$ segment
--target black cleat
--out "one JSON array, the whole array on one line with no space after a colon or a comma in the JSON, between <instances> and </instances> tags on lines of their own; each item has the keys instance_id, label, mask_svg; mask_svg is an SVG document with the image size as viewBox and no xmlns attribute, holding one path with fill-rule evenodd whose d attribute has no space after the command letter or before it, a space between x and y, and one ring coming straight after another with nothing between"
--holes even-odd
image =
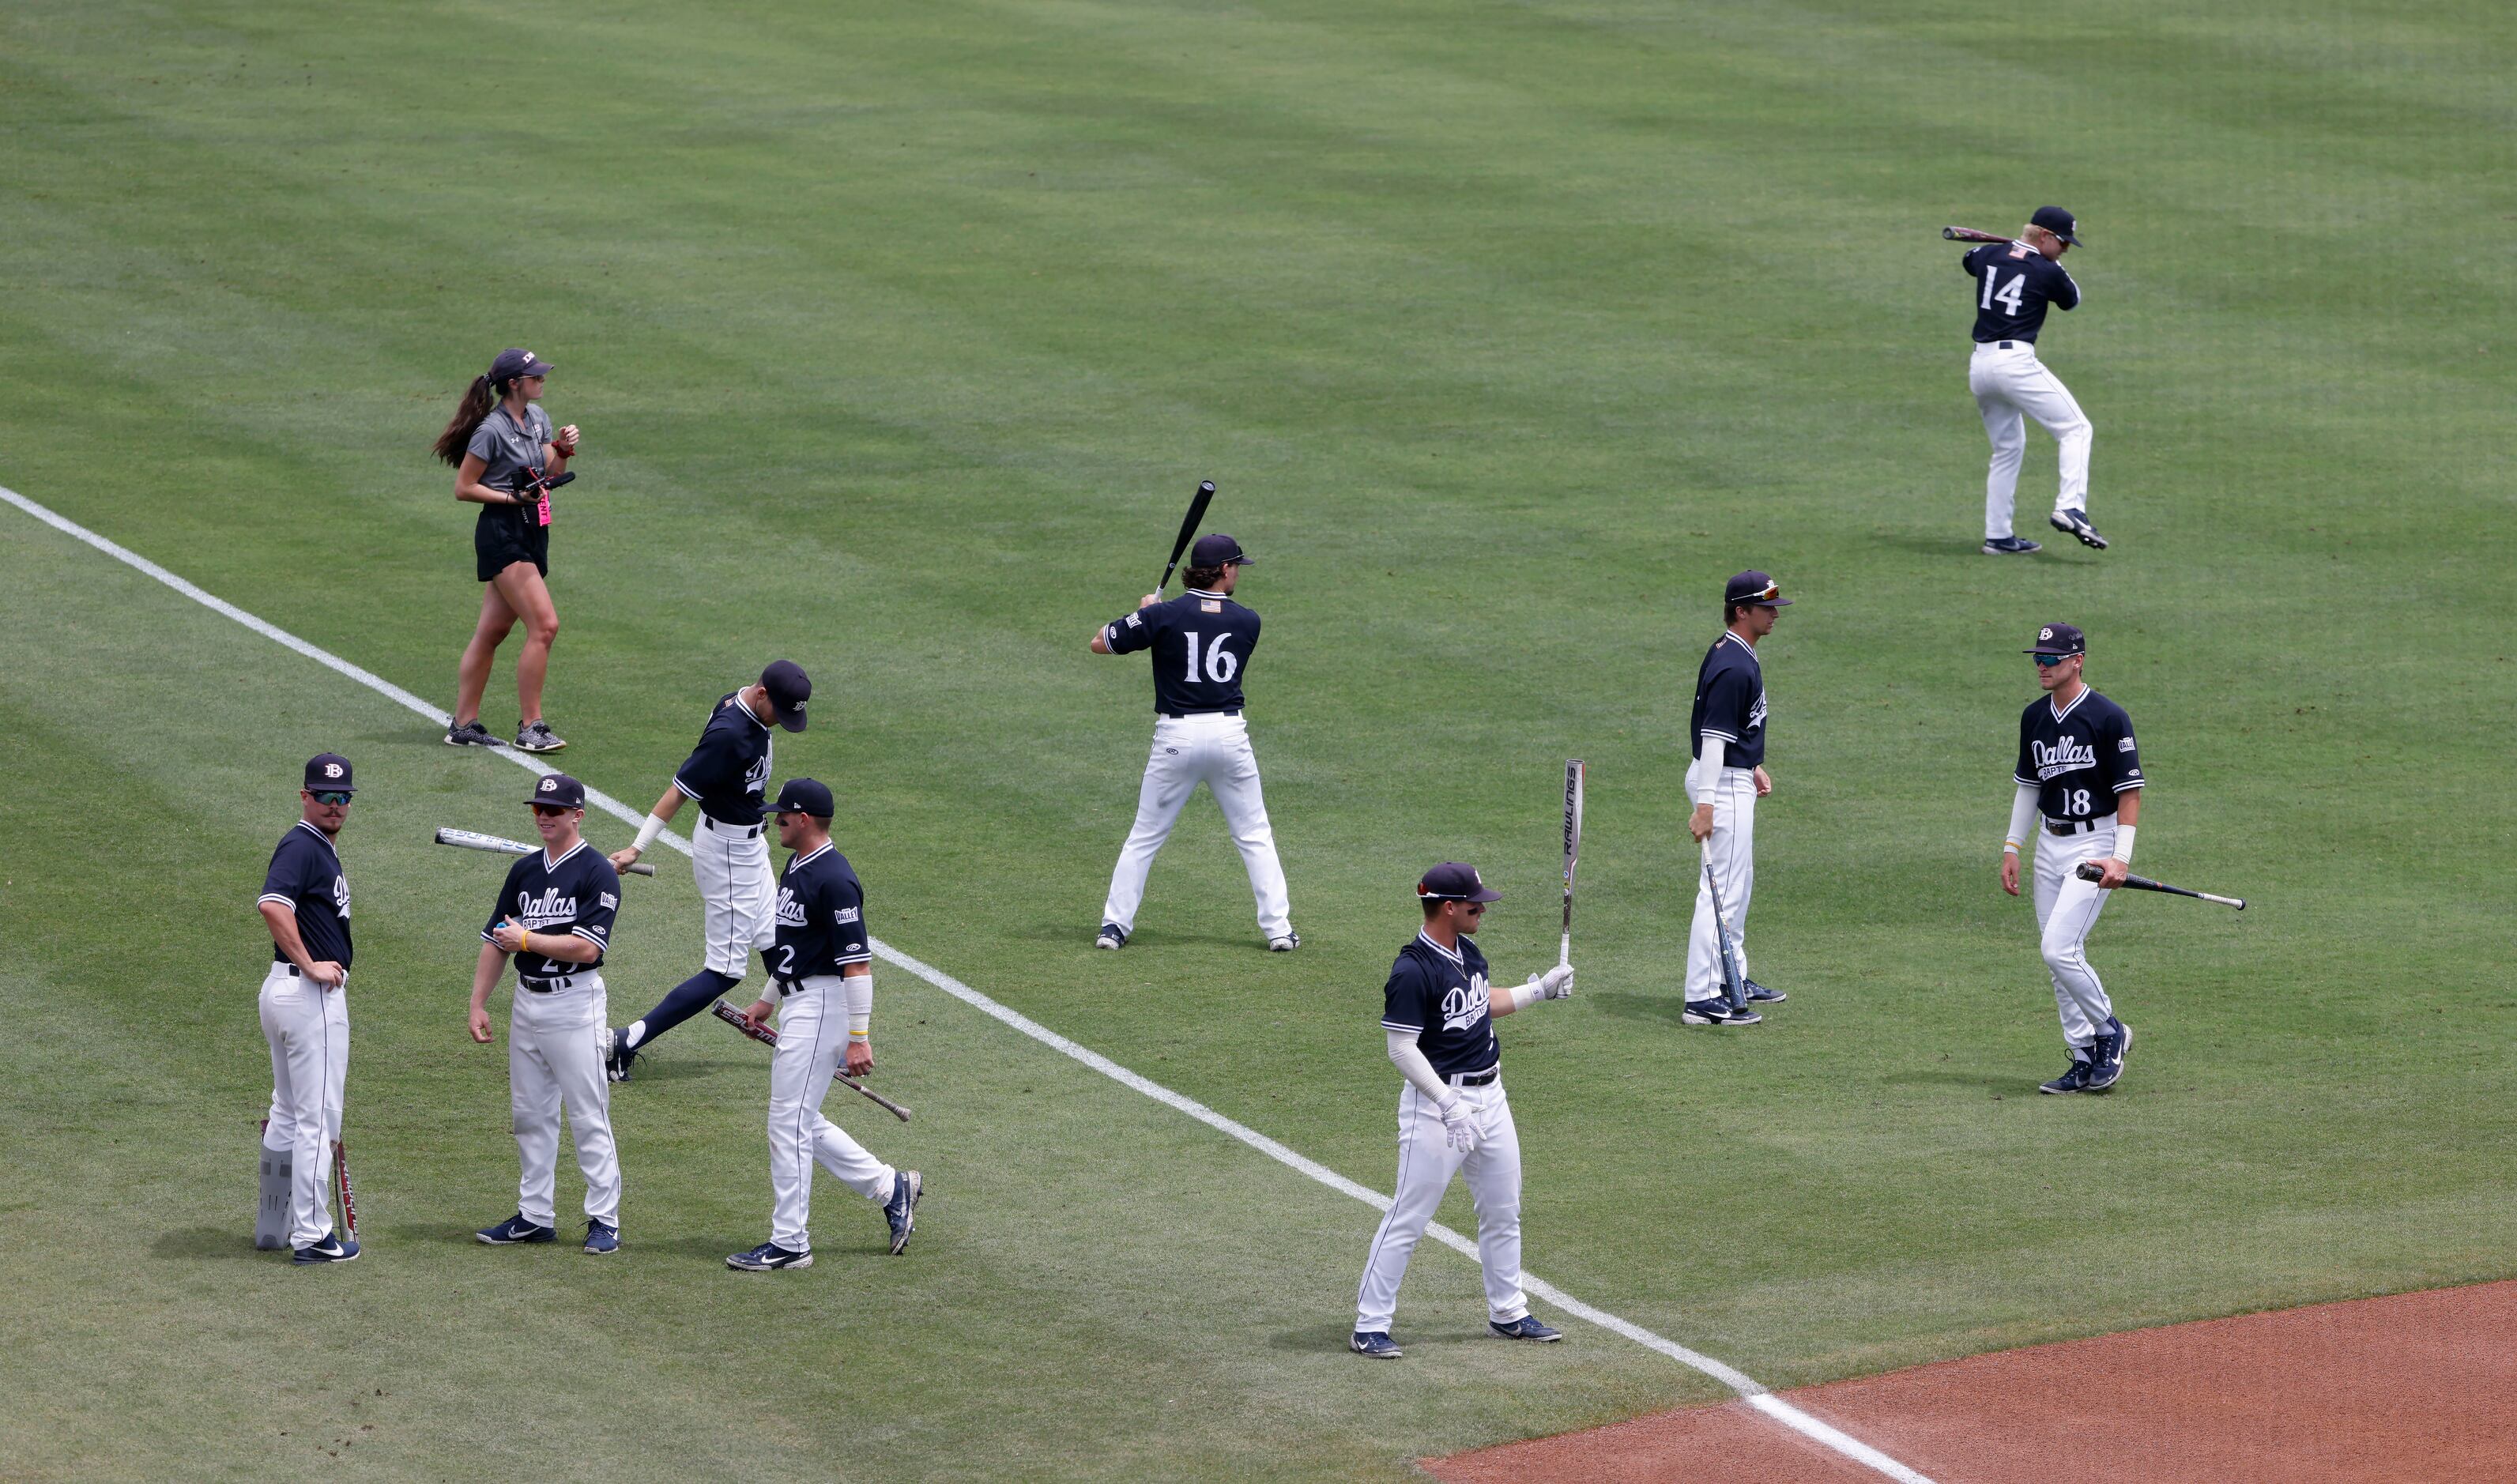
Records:
<instances>
[{"instance_id":1,"label":"black cleat","mask_svg":"<svg viewBox=\"0 0 2517 1484\"><path fill-rule=\"evenodd\" d=\"M2121 1077L2132 1035L2130 1028L2112 1015L2105 1031L2101 1031L2084 1091L2099 1093L2112 1088Z\"/></svg>"},{"instance_id":2,"label":"black cleat","mask_svg":"<svg viewBox=\"0 0 2517 1484\"><path fill-rule=\"evenodd\" d=\"M1095 940L1094 947L1101 950L1116 951L1124 947L1128 939L1128 932L1114 924L1105 922L1100 928Z\"/></svg>"},{"instance_id":3,"label":"black cleat","mask_svg":"<svg viewBox=\"0 0 2517 1484\"><path fill-rule=\"evenodd\" d=\"M1772 990L1763 986L1752 980L1746 980L1744 984L1747 1000L1751 1003L1778 1003L1784 1001L1789 996L1783 992Z\"/></svg>"},{"instance_id":4,"label":"black cleat","mask_svg":"<svg viewBox=\"0 0 2517 1484\"><path fill-rule=\"evenodd\" d=\"M625 1031L614 1028L610 1032L605 1061L607 1078L611 1082L625 1082L631 1080L632 1068L637 1053L624 1045Z\"/></svg>"},{"instance_id":5,"label":"black cleat","mask_svg":"<svg viewBox=\"0 0 2517 1484\"><path fill-rule=\"evenodd\" d=\"M1987 538L1980 549L1983 555L2021 555L2033 553L2041 550L2041 543L2015 536Z\"/></svg>"},{"instance_id":6,"label":"black cleat","mask_svg":"<svg viewBox=\"0 0 2517 1484\"><path fill-rule=\"evenodd\" d=\"M2093 1063L2075 1058L2069 1069L2060 1077L2040 1084L2039 1092L2049 1094L2078 1093L2087 1089Z\"/></svg>"},{"instance_id":7,"label":"black cleat","mask_svg":"<svg viewBox=\"0 0 2517 1484\"><path fill-rule=\"evenodd\" d=\"M2105 550L2109 542L2090 523L2084 511L2076 509L2057 511L2049 518L2049 522L2055 529L2072 535L2085 545L2094 549Z\"/></svg>"},{"instance_id":8,"label":"black cleat","mask_svg":"<svg viewBox=\"0 0 2517 1484\"><path fill-rule=\"evenodd\" d=\"M1733 1008L1726 999L1716 997L1698 1001L1688 1001L1684 1004L1683 1023L1692 1025L1731 1026L1760 1024L1763 1016L1751 1010Z\"/></svg>"},{"instance_id":9,"label":"black cleat","mask_svg":"<svg viewBox=\"0 0 2517 1484\"><path fill-rule=\"evenodd\" d=\"M1537 1342L1556 1342L1561 1339L1561 1333L1536 1319L1534 1315L1526 1315L1508 1324L1489 1320L1490 1334L1497 1337Z\"/></svg>"},{"instance_id":10,"label":"black cleat","mask_svg":"<svg viewBox=\"0 0 2517 1484\"><path fill-rule=\"evenodd\" d=\"M894 1189L883 1209L890 1236L890 1253L901 1254L909 1244L915 1225L915 1208L922 1196L922 1176L917 1170L896 1170Z\"/></svg>"}]
</instances>

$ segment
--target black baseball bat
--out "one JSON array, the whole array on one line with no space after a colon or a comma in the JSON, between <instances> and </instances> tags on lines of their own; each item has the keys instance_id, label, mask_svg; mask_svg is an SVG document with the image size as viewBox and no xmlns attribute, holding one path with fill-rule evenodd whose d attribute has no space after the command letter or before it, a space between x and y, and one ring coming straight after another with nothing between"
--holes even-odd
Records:
<instances>
[{"instance_id":1,"label":"black baseball bat","mask_svg":"<svg viewBox=\"0 0 2517 1484\"><path fill-rule=\"evenodd\" d=\"M1213 481L1202 481L1188 508L1156 589L1157 597L1161 593L1195 535L1202 519L1217 489Z\"/></svg>"},{"instance_id":2,"label":"black baseball bat","mask_svg":"<svg viewBox=\"0 0 2517 1484\"><path fill-rule=\"evenodd\" d=\"M2246 903L2241 899L2186 889L2142 876L2127 873L2122 883L2122 887L2187 897L2229 907L2239 911L2244 910ZM2084 861L2076 868L2076 873L2081 879L2095 881L2103 878L2103 867L2096 861Z\"/></svg>"}]
</instances>

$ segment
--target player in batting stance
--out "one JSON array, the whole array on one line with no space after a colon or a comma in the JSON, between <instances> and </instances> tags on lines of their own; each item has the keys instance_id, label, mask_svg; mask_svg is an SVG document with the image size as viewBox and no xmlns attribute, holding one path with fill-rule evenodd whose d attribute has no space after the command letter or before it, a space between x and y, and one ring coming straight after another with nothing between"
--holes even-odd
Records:
<instances>
[{"instance_id":1,"label":"player in batting stance","mask_svg":"<svg viewBox=\"0 0 2517 1484\"><path fill-rule=\"evenodd\" d=\"M1718 882L1721 912L1748 1002L1778 1002L1787 996L1748 980L1743 929L1754 882L1754 825L1756 801L1771 792L1772 784L1764 766L1769 705L1755 646L1774 627L1780 607L1792 604L1766 572L1749 570L1728 580L1724 602L1725 628L1700 665L1690 720L1693 760L1685 784L1694 804L1688 827L1712 874L1699 870L1685 987L1684 1023L1722 1026L1759 1024L1763 1017L1745 1004L1731 1004L1725 995L1714 890Z\"/></svg>"},{"instance_id":2,"label":"player in batting stance","mask_svg":"<svg viewBox=\"0 0 2517 1484\"><path fill-rule=\"evenodd\" d=\"M779 1019L767 1112L774 1219L769 1242L727 1257L728 1266L748 1272L810 1267L813 1260L808 1224L816 1162L857 1193L881 1205L890 1230L890 1252L902 1253L910 1240L923 1177L880 1162L820 1112L836 1070L861 1079L874 1069L870 1028L873 995L871 937L865 924L863 889L848 860L833 847L830 832L834 811L832 792L816 780L788 780L773 810L781 845L792 853L781 876L775 908L776 943L767 954L771 988L743 1013L757 1027L775 1011Z\"/></svg>"},{"instance_id":3,"label":"player in batting stance","mask_svg":"<svg viewBox=\"0 0 2517 1484\"><path fill-rule=\"evenodd\" d=\"M351 763L328 751L312 758L305 766L300 818L283 836L273 853L257 907L275 944L271 963L259 995L259 1017L271 1053L274 1089L264 1135L264 1208L274 1219L257 1229L257 1247L288 1245L300 1265L356 1259L361 1245L334 1230L329 1212L332 1150L340 1137L349 1044L345 983L353 955L350 891L334 838L345 824L355 792Z\"/></svg>"},{"instance_id":4,"label":"player in batting stance","mask_svg":"<svg viewBox=\"0 0 2517 1484\"><path fill-rule=\"evenodd\" d=\"M1263 799L1260 777L1243 717L1243 682L1261 629L1259 615L1232 600L1240 570L1253 561L1229 534L1213 533L1197 538L1184 576L1186 591L1168 603L1148 593L1135 612L1097 630L1088 645L1095 655L1151 651L1158 722L1141 784L1138 811L1114 870L1094 946L1108 951L1122 949L1132 932L1152 863L1200 781L1213 792L1244 862L1257 906L1258 926L1271 952L1292 952L1301 942L1291 923L1288 891Z\"/></svg>"},{"instance_id":5,"label":"player in batting stance","mask_svg":"<svg viewBox=\"0 0 2517 1484\"><path fill-rule=\"evenodd\" d=\"M1415 1246L1456 1172L1465 1174L1473 1201L1491 1335L1515 1340L1556 1341L1561 1335L1531 1315L1521 1288L1521 1166L1516 1131L1500 1076L1500 1053L1491 1021L1544 999L1569 997L1575 977L1571 965L1559 965L1518 987L1489 988L1486 959L1472 940L1489 904L1501 897L1468 865L1447 862L1429 870L1416 886L1424 917L1420 933L1398 953L1386 988L1383 1019L1388 1055L1404 1080L1399 1102L1399 1166L1393 1203L1373 1239L1362 1279L1350 1350L1370 1358L1399 1358L1390 1332L1399 1289Z\"/></svg>"},{"instance_id":6,"label":"player in batting stance","mask_svg":"<svg viewBox=\"0 0 2517 1484\"><path fill-rule=\"evenodd\" d=\"M609 857L617 870L631 867L674 818L685 798L699 801L702 816L691 835L694 875L703 900L705 935L703 966L638 1020L609 1037L606 1071L613 1081L628 1081L635 1056L653 1040L731 992L746 977L753 950L767 951L775 939L772 909L775 887L765 833L763 792L773 763L772 725L799 734L805 730L811 682L800 666L783 658L766 666L758 682L719 699L693 750L642 824L633 843Z\"/></svg>"},{"instance_id":7,"label":"player in batting stance","mask_svg":"<svg viewBox=\"0 0 2517 1484\"><path fill-rule=\"evenodd\" d=\"M2072 1060L2063 1075L2040 1085L2043 1093L2105 1092L2120 1079L2133 1032L2112 1013L2110 998L2085 954L2085 942L2112 890L2123 883L2131 859L2145 780L2131 723L2124 709L2083 683L2086 641L2080 628L2060 622L2042 626L2030 654L2045 695L2028 704L2021 719L2014 804L2001 865L2002 888L2012 896L2020 895L2021 854L2031 829L2034 833L2033 905L2064 1033ZM2075 874L2082 861L2100 862L2102 876L2094 883Z\"/></svg>"},{"instance_id":8,"label":"player in batting stance","mask_svg":"<svg viewBox=\"0 0 2517 1484\"><path fill-rule=\"evenodd\" d=\"M2057 440L2060 469L2058 494L2049 524L2094 549L2108 546L2085 513L2093 427L2070 393L2038 358L2036 347L2049 307L2070 312L2080 304L2080 290L2060 260L2078 240L2074 216L2063 207L2039 207L2017 239L1976 247L1963 256L1960 267L1978 285L1969 379L1991 447L1986 488L1984 554L2026 554L2040 550L2038 543L2017 536L2013 528L2015 490L2026 448L2024 418L2032 417Z\"/></svg>"},{"instance_id":9,"label":"player in batting stance","mask_svg":"<svg viewBox=\"0 0 2517 1484\"><path fill-rule=\"evenodd\" d=\"M622 1179L610 1121L604 1060L608 1034L605 986L600 972L619 903L619 878L609 861L580 838L585 789L569 775L541 776L528 801L544 849L514 861L483 932L470 1001L469 1032L476 1043L493 1039L486 1001L512 957L517 973L509 1040L512 1125L520 1156L519 1208L513 1216L475 1235L484 1244L548 1243L555 1240L555 1167L563 1110L570 1122L585 1192L585 1253L617 1252Z\"/></svg>"}]
</instances>

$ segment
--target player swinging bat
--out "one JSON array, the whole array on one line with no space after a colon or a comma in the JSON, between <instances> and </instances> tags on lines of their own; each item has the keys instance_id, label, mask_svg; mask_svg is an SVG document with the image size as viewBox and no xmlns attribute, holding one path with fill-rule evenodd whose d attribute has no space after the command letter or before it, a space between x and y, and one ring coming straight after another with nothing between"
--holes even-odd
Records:
<instances>
[{"instance_id":1,"label":"player swinging bat","mask_svg":"<svg viewBox=\"0 0 2517 1484\"><path fill-rule=\"evenodd\" d=\"M2127 873L2120 884L2122 888L2150 891L2186 897L2225 906L2241 912L2246 906L2245 900L2182 888L2139 875ZM2081 880L2100 881L2105 873L2099 862L2083 861L2075 870Z\"/></svg>"},{"instance_id":2,"label":"player swinging bat","mask_svg":"<svg viewBox=\"0 0 2517 1484\"><path fill-rule=\"evenodd\" d=\"M1942 239L1981 243L1999 243L2013 240L2008 234L1989 233L1978 230L1945 225L1941 230Z\"/></svg>"}]
</instances>

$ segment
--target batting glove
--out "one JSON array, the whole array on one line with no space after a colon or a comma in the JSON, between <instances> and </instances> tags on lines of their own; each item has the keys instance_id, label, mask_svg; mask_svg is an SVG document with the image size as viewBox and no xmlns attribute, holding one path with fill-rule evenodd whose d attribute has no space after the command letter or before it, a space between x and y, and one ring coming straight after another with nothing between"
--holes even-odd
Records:
<instances>
[{"instance_id":1,"label":"batting glove","mask_svg":"<svg viewBox=\"0 0 2517 1484\"><path fill-rule=\"evenodd\" d=\"M1574 967L1567 964L1550 969L1533 981L1539 986L1540 997L1551 999L1568 998L1572 995L1575 973Z\"/></svg>"},{"instance_id":2,"label":"batting glove","mask_svg":"<svg viewBox=\"0 0 2517 1484\"><path fill-rule=\"evenodd\" d=\"M1452 1149L1465 1153L1473 1151L1477 1141L1477 1133L1471 1112L1463 1099L1455 1097L1453 1101L1439 1110L1444 1126L1446 1141Z\"/></svg>"}]
</instances>

